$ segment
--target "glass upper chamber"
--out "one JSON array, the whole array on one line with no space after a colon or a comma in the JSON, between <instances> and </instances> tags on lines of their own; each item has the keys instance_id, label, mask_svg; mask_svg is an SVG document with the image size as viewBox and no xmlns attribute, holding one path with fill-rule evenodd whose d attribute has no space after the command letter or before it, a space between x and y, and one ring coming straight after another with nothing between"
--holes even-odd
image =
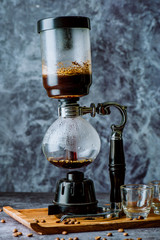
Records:
<instances>
[{"instance_id":1,"label":"glass upper chamber","mask_svg":"<svg viewBox=\"0 0 160 240\"><path fill-rule=\"evenodd\" d=\"M38 32L40 33L41 41L42 68L43 84L49 97L56 98L62 98L81 97L89 93L89 88L92 82L91 76L91 52L89 31L90 27L90 22L88 18L84 17L78 17L63 17L43 19L38 22Z\"/></svg>"}]
</instances>

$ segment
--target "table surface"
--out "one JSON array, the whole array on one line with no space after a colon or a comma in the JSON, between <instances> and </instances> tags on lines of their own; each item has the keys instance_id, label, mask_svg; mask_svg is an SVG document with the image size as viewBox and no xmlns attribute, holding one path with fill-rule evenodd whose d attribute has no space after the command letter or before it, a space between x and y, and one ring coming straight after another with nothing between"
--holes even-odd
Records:
<instances>
[{"instance_id":1,"label":"table surface","mask_svg":"<svg viewBox=\"0 0 160 240\"><path fill-rule=\"evenodd\" d=\"M123 234L118 232L117 230L103 231L92 232L70 233L65 236L61 234L49 235L38 235L38 234L19 223L3 212L0 212L0 219L5 219L6 223L0 223L0 239L4 240L8 240L15 239L12 235L12 230L16 228L24 234L18 238L22 239L49 240L53 240L57 238L57 237L66 239L77 237L81 240L94 240L96 236L101 236L101 239L106 238L106 239L117 240L132 239L136 240L140 238L147 240L160 240L160 227L156 228L151 228L129 229L124 230L129 234L126 238ZM0 193L0 208L3 208L3 206L10 206L15 209L34 208L45 208L52 202L54 193ZM109 196L105 194L97 194L97 198L100 204L103 204L109 201L108 200ZM30 233L34 234L32 238L28 238L26 235ZM112 232L112 237L107 237L107 232Z\"/></svg>"}]
</instances>

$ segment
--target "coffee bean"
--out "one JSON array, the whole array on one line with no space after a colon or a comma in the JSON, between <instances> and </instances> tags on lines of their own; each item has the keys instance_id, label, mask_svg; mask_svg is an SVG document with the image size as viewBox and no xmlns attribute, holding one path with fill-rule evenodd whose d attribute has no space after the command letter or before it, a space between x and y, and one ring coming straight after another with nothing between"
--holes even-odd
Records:
<instances>
[{"instance_id":1,"label":"coffee bean","mask_svg":"<svg viewBox=\"0 0 160 240\"><path fill-rule=\"evenodd\" d=\"M101 239L104 240L108 240L105 238Z\"/></svg>"},{"instance_id":2,"label":"coffee bean","mask_svg":"<svg viewBox=\"0 0 160 240\"><path fill-rule=\"evenodd\" d=\"M63 238L59 239L62 240L66 240Z\"/></svg>"},{"instance_id":3,"label":"coffee bean","mask_svg":"<svg viewBox=\"0 0 160 240\"><path fill-rule=\"evenodd\" d=\"M112 236L112 233L110 232L106 234L108 235L106 236Z\"/></svg>"},{"instance_id":4,"label":"coffee bean","mask_svg":"<svg viewBox=\"0 0 160 240\"><path fill-rule=\"evenodd\" d=\"M5 223L6 221L3 219L1 219L1 223Z\"/></svg>"},{"instance_id":5,"label":"coffee bean","mask_svg":"<svg viewBox=\"0 0 160 240\"><path fill-rule=\"evenodd\" d=\"M75 223L76 219L72 218L74 219L70 219L70 221L74 221Z\"/></svg>"},{"instance_id":6,"label":"coffee bean","mask_svg":"<svg viewBox=\"0 0 160 240\"><path fill-rule=\"evenodd\" d=\"M137 238L137 240L142 240L142 238Z\"/></svg>"},{"instance_id":7,"label":"coffee bean","mask_svg":"<svg viewBox=\"0 0 160 240\"><path fill-rule=\"evenodd\" d=\"M124 236L128 236L128 233L123 233Z\"/></svg>"},{"instance_id":8,"label":"coffee bean","mask_svg":"<svg viewBox=\"0 0 160 240\"><path fill-rule=\"evenodd\" d=\"M61 221L60 220L56 220L56 223L60 223Z\"/></svg>"},{"instance_id":9,"label":"coffee bean","mask_svg":"<svg viewBox=\"0 0 160 240\"><path fill-rule=\"evenodd\" d=\"M68 240L73 240L73 238L69 238Z\"/></svg>"},{"instance_id":10,"label":"coffee bean","mask_svg":"<svg viewBox=\"0 0 160 240\"><path fill-rule=\"evenodd\" d=\"M78 237L74 237L74 240L79 240L79 238Z\"/></svg>"},{"instance_id":11,"label":"coffee bean","mask_svg":"<svg viewBox=\"0 0 160 240\"><path fill-rule=\"evenodd\" d=\"M118 229L118 232L124 232L124 230L125 229L122 228Z\"/></svg>"},{"instance_id":12,"label":"coffee bean","mask_svg":"<svg viewBox=\"0 0 160 240\"><path fill-rule=\"evenodd\" d=\"M63 235L67 235L69 233L67 231L63 231L62 233Z\"/></svg>"},{"instance_id":13,"label":"coffee bean","mask_svg":"<svg viewBox=\"0 0 160 240\"><path fill-rule=\"evenodd\" d=\"M95 237L95 240L100 240L101 238L102 237L99 236Z\"/></svg>"},{"instance_id":14,"label":"coffee bean","mask_svg":"<svg viewBox=\"0 0 160 240\"><path fill-rule=\"evenodd\" d=\"M144 217L142 216L138 216L138 220L144 219Z\"/></svg>"},{"instance_id":15,"label":"coffee bean","mask_svg":"<svg viewBox=\"0 0 160 240\"><path fill-rule=\"evenodd\" d=\"M76 221L75 224L80 224L80 222L78 221Z\"/></svg>"},{"instance_id":16,"label":"coffee bean","mask_svg":"<svg viewBox=\"0 0 160 240\"><path fill-rule=\"evenodd\" d=\"M64 224L68 224L68 221L65 221Z\"/></svg>"},{"instance_id":17,"label":"coffee bean","mask_svg":"<svg viewBox=\"0 0 160 240\"><path fill-rule=\"evenodd\" d=\"M22 236L22 232L17 232L18 237L19 236Z\"/></svg>"},{"instance_id":18,"label":"coffee bean","mask_svg":"<svg viewBox=\"0 0 160 240\"><path fill-rule=\"evenodd\" d=\"M45 223L46 221L47 220L43 219L42 218L41 223Z\"/></svg>"},{"instance_id":19,"label":"coffee bean","mask_svg":"<svg viewBox=\"0 0 160 240\"><path fill-rule=\"evenodd\" d=\"M67 219L64 221L70 222L71 220L72 219Z\"/></svg>"},{"instance_id":20,"label":"coffee bean","mask_svg":"<svg viewBox=\"0 0 160 240\"><path fill-rule=\"evenodd\" d=\"M58 237L54 240L60 240L60 238Z\"/></svg>"},{"instance_id":21,"label":"coffee bean","mask_svg":"<svg viewBox=\"0 0 160 240\"><path fill-rule=\"evenodd\" d=\"M32 237L33 235L34 234L31 233L27 234L27 237Z\"/></svg>"},{"instance_id":22,"label":"coffee bean","mask_svg":"<svg viewBox=\"0 0 160 240\"><path fill-rule=\"evenodd\" d=\"M16 237L20 236L16 233L13 233L14 238L15 237Z\"/></svg>"},{"instance_id":23,"label":"coffee bean","mask_svg":"<svg viewBox=\"0 0 160 240\"><path fill-rule=\"evenodd\" d=\"M35 223L39 223L39 220L37 219L33 219Z\"/></svg>"},{"instance_id":24,"label":"coffee bean","mask_svg":"<svg viewBox=\"0 0 160 240\"><path fill-rule=\"evenodd\" d=\"M0 207L0 212L2 212L3 211Z\"/></svg>"},{"instance_id":25,"label":"coffee bean","mask_svg":"<svg viewBox=\"0 0 160 240\"><path fill-rule=\"evenodd\" d=\"M14 233L18 232L18 229L14 229L13 232Z\"/></svg>"}]
</instances>

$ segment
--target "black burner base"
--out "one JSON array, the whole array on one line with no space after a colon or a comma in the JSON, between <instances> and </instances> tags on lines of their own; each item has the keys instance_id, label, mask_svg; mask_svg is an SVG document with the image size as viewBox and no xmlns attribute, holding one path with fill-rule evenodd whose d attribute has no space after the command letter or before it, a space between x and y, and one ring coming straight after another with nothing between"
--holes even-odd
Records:
<instances>
[{"instance_id":1,"label":"black burner base","mask_svg":"<svg viewBox=\"0 0 160 240\"><path fill-rule=\"evenodd\" d=\"M66 214L96 214L97 212L97 204L98 200L96 203L88 204L84 204L68 205L59 205L55 203L56 204L50 205L48 207L48 215Z\"/></svg>"},{"instance_id":2,"label":"black burner base","mask_svg":"<svg viewBox=\"0 0 160 240\"><path fill-rule=\"evenodd\" d=\"M71 213L72 214L92 214L97 213L97 205L98 201L96 199L93 181L89 179L84 178L84 174L82 172L76 171L72 171L67 174L67 178L63 179L62 179L58 182L55 197L54 204L49 206L48 207L48 213L49 215L60 214L60 213L65 214Z\"/></svg>"}]
</instances>

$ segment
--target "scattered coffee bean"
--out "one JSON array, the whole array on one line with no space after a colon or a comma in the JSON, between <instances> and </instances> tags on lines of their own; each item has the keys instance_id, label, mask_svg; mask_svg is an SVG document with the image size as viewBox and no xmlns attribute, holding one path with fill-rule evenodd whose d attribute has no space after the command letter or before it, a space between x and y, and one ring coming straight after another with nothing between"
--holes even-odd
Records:
<instances>
[{"instance_id":1,"label":"scattered coffee bean","mask_svg":"<svg viewBox=\"0 0 160 240\"><path fill-rule=\"evenodd\" d=\"M72 220L71 219L67 219L63 221L67 221L68 223Z\"/></svg>"},{"instance_id":2,"label":"scattered coffee bean","mask_svg":"<svg viewBox=\"0 0 160 240\"><path fill-rule=\"evenodd\" d=\"M54 239L56 240L60 240L60 238L58 237L56 238Z\"/></svg>"},{"instance_id":3,"label":"scattered coffee bean","mask_svg":"<svg viewBox=\"0 0 160 240\"><path fill-rule=\"evenodd\" d=\"M74 221L75 223L76 219L74 218L72 219L70 219L70 221Z\"/></svg>"},{"instance_id":4,"label":"scattered coffee bean","mask_svg":"<svg viewBox=\"0 0 160 240\"><path fill-rule=\"evenodd\" d=\"M126 233L123 233L124 236L128 236L128 233L124 232Z\"/></svg>"},{"instance_id":5,"label":"scattered coffee bean","mask_svg":"<svg viewBox=\"0 0 160 240\"><path fill-rule=\"evenodd\" d=\"M63 231L62 233L63 235L67 235L69 233L67 231Z\"/></svg>"},{"instance_id":6,"label":"scattered coffee bean","mask_svg":"<svg viewBox=\"0 0 160 240\"><path fill-rule=\"evenodd\" d=\"M22 233L20 232L15 232L14 231L13 236L16 237L22 236Z\"/></svg>"},{"instance_id":7,"label":"scattered coffee bean","mask_svg":"<svg viewBox=\"0 0 160 240\"><path fill-rule=\"evenodd\" d=\"M100 236L96 236L95 239L96 240L100 240L102 238Z\"/></svg>"},{"instance_id":8,"label":"scattered coffee bean","mask_svg":"<svg viewBox=\"0 0 160 240\"><path fill-rule=\"evenodd\" d=\"M19 232L17 231L19 230L15 228L13 231L13 233Z\"/></svg>"},{"instance_id":9,"label":"scattered coffee bean","mask_svg":"<svg viewBox=\"0 0 160 240\"><path fill-rule=\"evenodd\" d=\"M27 234L27 237L32 237L33 235L34 234L31 233Z\"/></svg>"},{"instance_id":10,"label":"scattered coffee bean","mask_svg":"<svg viewBox=\"0 0 160 240\"><path fill-rule=\"evenodd\" d=\"M122 228L118 229L118 232L124 232L124 230L125 229Z\"/></svg>"},{"instance_id":11,"label":"scattered coffee bean","mask_svg":"<svg viewBox=\"0 0 160 240\"><path fill-rule=\"evenodd\" d=\"M46 221L47 220L43 219L42 218L41 223L45 223Z\"/></svg>"},{"instance_id":12,"label":"scattered coffee bean","mask_svg":"<svg viewBox=\"0 0 160 240\"><path fill-rule=\"evenodd\" d=\"M73 238L69 238L68 240L73 240Z\"/></svg>"},{"instance_id":13,"label":"scattered coffee bean","mask_svg":"<svg viewBox=\"0 0 160 240\"><path fill-rule=\"evenodd\" d=\"M39 223L39 220L37 219L33 219L35 223Z\"/></svg>"},{"instance_id":14,"label":"scattered coffee bean","mask_svg":"<svg viewBox=\"0 0 160 240\"><path fill-rule=\"evenodd\" d=\"M142 240L142 238L137 238L137 240Z\"/></svg>"},{"instance_id":15,"label":"scattered coffee bean","mask_svg":"<svg viewBox=\"0 0 160 240\"><path fill-rule=\"evenodd\" d=\"M66 240L63 238L59 239L62 240Z\"/></svg>"},{"instance_id":16,"label":"scattered coffee bean","mask_svg":"<svg viewBox=\"0 0 160 240\"><path fill-rule=\"evenodd\" d=\"M3 219L1 219L1 223L5 223L6 221Z\"/></svg>"},{"instance_id":17,"label":"scattered coffee bean","mask_svg":"<svg viewBox=\"0 0 160 240\"><path fill-rule=\"evenodd\" d=\"M3 211L0 207L0 212L2 212Z\"/></svg>"},{"instance_id":18,"label":"scattered coffee bean","mask_svg":"<svg viewBox=\"0 0 160 240\"><path fill-rule=\"evenodd\" d=\"M64 224L68 224L68 221L65 221Z\"/></svg>"},{"instance_id":19,"label":"scattered coffee bean","mask_svg":"<svg viewBox=\"0 0 160 240\"><path fill-rule=\"evenodd\" d=\"M56 223L60 223L61 221L60 220L56 220Z\"/></svg>"},{"instance_id":20,"label":"scattered coffee bean","mask_svg":"<svg viewBox=\"0 0 160 240\"><path fill-rule=\"evenodd\" d=\"M18 237L19 236L22 236L22 232L17 232Z\"/></svg>"},{"instance_id":21,"label":"scattered coffee bean","mask_svg":"<svg viewBox=\"0 0 160 240\"><path fill-rule=\"evenodd\" d=\"M79 238L78 237L74 237L74 240L79 240Z\"/></svg>"},{"instance_id":22,"label":"scattered coffee bean","mask_svg":"<svg viewBox=\"0 0 160 240\"><path fill-rule=\"evenodd\" d=\"M80 222L78 221L76 221L75 224L80 224Z\"/></svg>"},{"instance_id":23,"label":"scattered coffee bean","mask_svg":"<svg viewBox=\"0 0 160 240\"><path fill-rule=\"evenodd\" d=\"M142 216L138 216L138 220L144 219L144 217Z\"/></svg>"},{"instance_id":24,"label":"scattered coffee bean","mask_svg":"<svg viewBox=\"0 0 160 240\"><path fill-rule=\"evenodd\" d=\"M106 236L112 236L112 233L110 232L106 234L108 235Z\"/></svg>"},{"instance_id":25,"label":"scattered coffee bean","mask_svg":"<svg viewBox=\"0 0 160 240\"><path fill-rule=\"evenodd\" d=\"M16 233L13 233L14 238L15 237L16 237L20 236Z\"/></svg>"},{"instance_id":26,"label":"scattered coffee bean","mask_svg":"<svg viewBox=\"0 0 160 240\"><path fill-rule=\"evenodd\" d=\"M108 240L105 238L101 239L104 240Z\"/></svg>"}]
</instances>

